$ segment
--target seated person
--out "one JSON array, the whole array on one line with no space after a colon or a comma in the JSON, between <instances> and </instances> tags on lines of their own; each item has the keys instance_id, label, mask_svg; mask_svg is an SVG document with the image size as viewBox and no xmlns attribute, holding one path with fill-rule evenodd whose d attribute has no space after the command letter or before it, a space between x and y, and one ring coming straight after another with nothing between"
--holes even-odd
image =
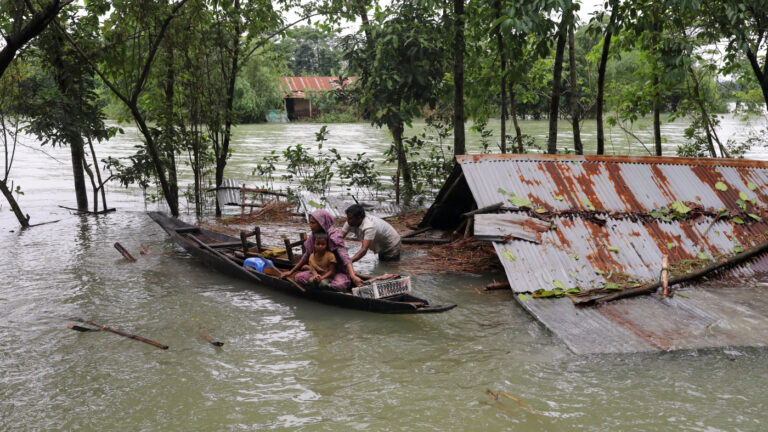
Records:
<instances>
[{"instance_id":1,"label":"seated person","mask_svg":"<svg viewBox=\"0 0 768 432\"><path fill-rule=\"evenodd\" d=\"M334 226L333 216L325 210L315 210L308 218L311 233L304 243L305 252L291 270L283 273L282 278L290 278L295 275L295 281L300 284L306 284L312 275L308 270L297 274L309 261L309 257L314 251L314 235L324 234L328 236L327 249L335 254L338 264L335 275L332 279L331 288L337 291L348 291L351 283L359 287L364 283L355 273L352 263L344 244L344 240L342 232Z\"/></svg>"},{"instance_id":2,"label":"seated person","mask_svg":"<svg viewBox=\"0 0 768 432\"><path fill-rule=\"evenodd\" d=\"M309 258L309 264L302 267L302 269L311 273L311 275L308 279L308 284L312 285L318 288L327 289L331 289L331 283L336 274L336 267L337 261L334 253L328 250L328 236L324 233L314 235L314 251Z\"/></svg>"},{"instance_id":3,"label":"seated person","mask_svg":"<svg viewBox=\"0 0 768 432\"><path fill-rule=\"evenodd\" d=\"M351 232L355 234L356 239L361 241L362 245L359 251L352 257L351 261L355 262L360 259L370 250L378 254L381 261L395 261L400 260L401 237L395 229L388 223L382 219L372 215L366 215L364 208L360 204L355 204L346 209L347 221L342 228L342 232L346 238L347 233Z\"/></svg>"}]
</instances>

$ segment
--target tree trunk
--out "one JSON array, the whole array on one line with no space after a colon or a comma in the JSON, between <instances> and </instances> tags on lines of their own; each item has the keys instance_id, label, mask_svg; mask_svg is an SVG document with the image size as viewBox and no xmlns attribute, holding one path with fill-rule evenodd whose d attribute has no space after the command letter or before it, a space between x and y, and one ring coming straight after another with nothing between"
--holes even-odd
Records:
<instances>
[{"instance_id":1,"label":"tree trunk","mask_svg":"<svg viewBox=\"0 0 768 432\"><path fill-rule=\"evenodd\" d=\"M660 128L660 112L661 110L659 85L660 81L658 69L658 59L654 60L657 64L654 70L652 83L654 88L653 103L653 124L655 151L656 156L662 156L662 142ZM654 6L653 14L653 28L651 41L654 58L657 51L656 47L662 30L662 26L661 21L658 16L658 10L656 6Z\"/></svg>"},{"instance_id":2,"label":"tree trunk","mask_svg":"<svg viewBox=\"0 0 768 432\"><path fill-rule=\"evenodd\" d=\"M574 149L575 153L579 155L583 155L583 147L580 135L580 117L579 96L577 79L575 53L574 29L575 25L573 14L571 10L571 22L569 26L569 56L571 101L572 119L573 123Z\"/></svg>"},{"instance_id":3,"label":"tree trunk","mask_svg":"<svg viewBox=\"0 0 768 432\"><path fill-rule=\"evenodd\" d=\"M391 130L392 132L398 159L398 173L401 173L403 178L404 202L409 203L413 195L413 185L410 170L408 166L407 159L403 144L403 136L404 126L402 122L398 122L397 124L393 125ZM399 194L398 192L397 201L399 205ZM399 184L399 175L398 177L398 186Z\"/></svg>"},{"instance_id":4,"label":"tree trunk","mask_svg":"<svg viewBox=\"0 0 768 432\"><path fill-rule=\"evenodd\" d=\"M84 211L88 211L88 199L85 181L84 168L83 162L85 158L82 137L72 137L70 144L75 191L78 210Z\"/></svg>"},{"instance_id":5,"label":"tree trunk","mask_svg":"<svg viewBox=\"0 0 768 432\"><path fill-rule=\"evenodd\" d=\"M147 149L151 157L163 193L169 206L172 216L179 217L178 196L178 190L175 172L175 160L171 151L170 153L171 161L168 171L168 175L166 178L166 167L160 156L157 146L147 125L142 115L135 104L132 103L127 106L130 109L138 128L145 140Z\"/></svg>"},{"instance_id":6,"label":"tree trunk","mask_svg":"<svg viewBox=\"0 0 768 432\"><path fill-rule=\"evenodd\" d=\"M44 30L57 14L61 5L59 0L53 0L45 6L37 11L22 27L23 14L25 6L23 1L17 1L17 13L14 22L14 31L5 35L3 48L0 52L0 76L2 76L5 70L10 64L18 50Z\"/></svg>"},{"instance_id":7,"label":"tree trunk","mask_svg":"<svg viewBox=\"0 0 768 432\"><path fill-rule=\"evenodd\" d=\"M93 161L95 171L98 183L98 189L100 190L102 199L103 210L107 211L107 204L105 190L105 185L100 172L97 159L92 141L92 140L89 136L88 142Z\"/></svg>"},{"instance_id":8,"label":"tree trunk","mask_svg":"<svg viewBox=\"0 0 768 432\"><path fill-rule=\"evenodd\" d=\"M597 141L597 149L596 153L600 155L604 154L605 142L603 121L604 103L604 88L607 62L608 60L613 27L615 26L618 12L618 4L613 2L608 26L604 37L602 51L598 71L598 86L596 104Z\"/></svg>"},{"instance_id":9,"label":"tree trunk","mask_svg":"<svg viewBox=\"0 0 768 432\"><path fill-rule=\"evenodd\" d=\"M84 153L82 164L91 184L93 196L93 212L96 213L98 212L98 206L99 202L98 197L98 188L96 184L95 176L92 170L88 166L87 157Z\"/></svg>"},{"instance_id":10,"label":"tree trunk","mask_svg":"<svg viewBox=\"0 0 768 432\"><path fill-rule=\"evenodd\" d=\"M566 39L565 33L568 22L568 14L564 13L561 22L559 26L558 35L556 46L555 61L553 69L553 79L551 100L549 118L549 131L548 138L547 153L552 154L557 154L557 128L559 112L560 86L562 75L562 70L563 56Z\"/></svg>"},{"instance_id":11,"label":"tree trunk","mask_svg":"<svg viewBox=\"0 0 768 432\"><path fill-rule=\"evenodd\" d=\"M24 216L17 202L13 196L11 191L8 187L5 181L0 181L0 190L3 194L10 205L13 212L17 218L23 229L24 228L29 228L29 216Z\"/></svg>"},{"instance_id":12,"label":"tree trunk","mask_svg":"<svg viewBox=\"0 0 768 432\"><path fill-rule=\"evenodd\" d=\"M239 19L236 23L234 31L237 39L234 42L227 86L226 101L224 117L224 130L220 155L216 155L216 162L215 177L216 187L219 188L223 183L224 172L229 155L229 147L231 140L231 136L232 126L234 122L234 98L236 79L239 67L240 42L241 30ZM220 205L216 199L216 216L220 217L222 213ZM235 0L234 5L235 11L240 11L240 0Z\"/></svg>"},{"instance_id":13,"label":"tree trunk","mask_svg":"<svg viewBox=\"0 0 768 432\"><path fill-rule=\"evenodd\" d=\"M454 155L466 154L465 140L464 119L464 51L465 47L464 30L464 0L453 0L454 14L454 41L453 52L454 62L453 66L454 80Z\"/></svg>"},{"instance_id":14,"label":"tree trunk","mask_svg":"<svg viewBox=\"0 0 768 432\"><path fill-rule=\"evenodd\" d=\"M699 82L694 72L693 68L689 66L688 68L688 72L694 85L692 97L696 102L700 110L707 139L708 149L711 157L715 158L717 155L714 146L714 144L710 130L710 125L709 118L700 93Z\"/></svg>"},{"instance_id":15,"label":"tree trunk","mask_svg":"<svg viewBox=\"0 0 768 432\"><path fill-rule=\"evenodd\" d=\"M516 152L523 154L525 150L523 146L522 135L521 129L519 125L516 110L516 103L515 82L510 80L509 87L509 95L510 115L515 129L517 146Z\"/></svg>"},{"instance_id":16,"label":"tree trunk","mask_svg":"<svg viewBox=\"0 0 768 432\"><path fill-rule=\"evenodd\" d=\"M506 153L506 119L507 115L506 104L506 96L505 69L506 63L503 39L499 25L496 29L497 42L500 59L500 78L501 100L501 116L500 135L501 133L500 149L502 154ZM496 10L496 17L497 19L501 18L502 10L501 0L496 0L495 4Z\"/></svg>"},{"instance_id":17,"label":"tree trunk","mask_svg":"<svg viewBox=\"0 0 768 432\"><path fill-rule=\"evenodd\" d=\"M768 109L768 75L762 71L768 71L768 56L763 56L763 67L761 68L758 62L758 58L751 49L746 49L746 55L755 76L760 86L767 109Z\"/></svg>"}]
</instances>

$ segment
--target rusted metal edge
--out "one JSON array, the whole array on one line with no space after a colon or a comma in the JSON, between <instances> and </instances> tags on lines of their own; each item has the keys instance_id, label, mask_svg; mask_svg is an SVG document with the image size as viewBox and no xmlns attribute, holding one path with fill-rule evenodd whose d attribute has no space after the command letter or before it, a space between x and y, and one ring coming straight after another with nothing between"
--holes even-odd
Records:
<instances>
[{"instance_id":1,"label":"rusted metal edge","mask_svg":"<svg viewBox=\"0 0 768 432\"><path fill-rule=\"evenodd\" d=\"M763 161L744 159L706 158L699 158L664 156L597 155L561 155L539 154L474 154L455 156L458 164L509 160L550 161L560 161L626 163L681 165L712 166L746 167L757 168L768 168L768 161Z\"/></svg>"}]
</instances>

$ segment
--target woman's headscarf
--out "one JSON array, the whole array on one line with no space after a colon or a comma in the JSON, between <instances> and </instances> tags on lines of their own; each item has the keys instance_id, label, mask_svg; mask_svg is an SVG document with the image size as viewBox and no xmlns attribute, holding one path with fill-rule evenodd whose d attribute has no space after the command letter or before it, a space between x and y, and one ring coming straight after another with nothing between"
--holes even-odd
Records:
<instances>
[{"instance_id":1,"label":"woman's headscarf","mask_svg":"<svg viewBox=\"0 0 768 432\"><path fill-rule=\"evenodd\" d=\"M334 219L332 215L325 210L316 210L310 214L318 223L328 236L328 249L336 254L343 265L345 266L351 261L345 247L343 233L334 226ZM314 253L314 232L306 240L304 244L307 254ZM338 271L345 272L344 267Z\"/></svg>"}]
</instances>

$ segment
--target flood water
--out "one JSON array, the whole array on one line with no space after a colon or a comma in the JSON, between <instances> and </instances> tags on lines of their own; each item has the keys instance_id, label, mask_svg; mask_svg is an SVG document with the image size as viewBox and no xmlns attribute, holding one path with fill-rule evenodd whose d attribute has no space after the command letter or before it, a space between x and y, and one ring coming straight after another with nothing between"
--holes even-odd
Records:
<instances>
[{"instance_id":1,"label":"flood water","mask_svg":"<svg viewBox=\"0 0 768 432\"><path fill-rule=\"evenodd\" d=\"M736 347L703 351L576 356L518 306L509 292L477 293L476 288L504 277L500 274L479 276L455 274L414 275L415 294L438 303L458 303L457 309L437 315L389 316L335 308L261 289L200 266L146 216L145 210L163 209L162 204L146 202L139 188L109 187L109 205L119 210L103 217L77 216L56 206L75 206L68 149L45 149L55 160L29 148L19 148L11 176L24 191L19 203L34 223L61 220L20 232L6 202L0 206L0 387L0 430L79 430L216 431L221 430L562 431L579 430L760 431L768 429L768 349ZM312 144L319 124L239 126L228 176L253 185L250 173L263 153L297 143ZM347 155L365 151L377 161L390 140L387 133L364 124L330 125L329 143ZM106 332L80 333L70 330L61 315L79 316L170 345L167 351ZM129 126L126 134L100 147L99 157L129 155L137 141ZM357 268L365 272L380 273L396 270L368 257ZM666 125L669 154L682 135L681 125ZM547 123L525 122L524 132L544 136ZM112 246L119 241L139 259L129 264ZM203 332L227 343L220 349L205 342ZM745 128L734 119L728 134L744 133ZM503 391L520 402L501 395L497 402L485 393ZM150 255L138 255L140 243L150 246ZM402 259L419 259L419 253L409 249ZM619 154L628 146L613 141ZM29 137L25 142L39 148Z\"/></svg>"}]
</instances>

